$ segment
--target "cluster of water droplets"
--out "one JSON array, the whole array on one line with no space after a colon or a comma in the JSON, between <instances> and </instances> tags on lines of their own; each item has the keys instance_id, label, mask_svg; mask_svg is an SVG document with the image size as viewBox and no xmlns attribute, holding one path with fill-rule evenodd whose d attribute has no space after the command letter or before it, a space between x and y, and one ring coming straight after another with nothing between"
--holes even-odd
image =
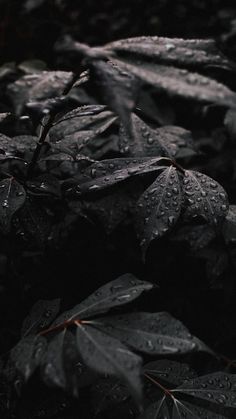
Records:
<instances>
[{"instance_id":1,"label":"cluster of water droplets","mask_svg":"<svg viewBox=\"0 0 236 419\"><path fill-rule=\"evenodd\" d=\"M155 182L145 191L137 203L136 220L137 231L138 235L141 240L141 246L146 247L154 239L162 236L169 231L169 230L177 221L179 217L181 209L182 199L181 184L177 170L172 166L163 171L157 178Z\"/></svg>"}]
</instances>

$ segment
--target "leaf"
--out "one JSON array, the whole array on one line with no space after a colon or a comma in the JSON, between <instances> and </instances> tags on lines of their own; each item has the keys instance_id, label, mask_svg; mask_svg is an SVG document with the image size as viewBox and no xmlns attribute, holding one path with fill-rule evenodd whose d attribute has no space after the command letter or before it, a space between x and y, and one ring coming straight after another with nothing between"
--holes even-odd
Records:
<instances>
[{"instance_id":1,"label":"leaf","mask_svg":"<svg viewBox=\"0 0 236 419\"><path fill-rule=\"evenodd\" d=\"M77 326L76 336L78 349L85 363L91 368L100 373L104 374L115 375L125 382L128 386L134 398L139 403L142 395L142 388L140 376L141 370L141 358L130 351L116 339L103 333L100 331L89 326L85 326L78 323Z\"/></svg>"},{"instance_id":2,"label":"leaf","mask_svg":"<svg viewBox=\"0 0 236 419\"><path fill-rule=\"evenodd\" d=\"M131 274L127 273L104 285L97 290L81 303L77 305L72 309L62 314L54 323L54 325L60 324L63 320L72 319L85 319L92 316L109 311L111 308L126 304L134 300L145 291L147 291L153 288L152 284L148 282L139 280Z\"/></svg>"},{"instance_id":3,"label":"leaf","mask_svg":"<svg viewBox=\"0 0 236 419\"><path fill-rule=\"evenodd\" d=\"M78 153L80 149L84 148L89 142L103 133L116 121L117 117L103 105L90 105L79 107L67 113L57 120L54 124L49 133L50 139L53 144L53 147L61 151L68 149L69 150Z\"/></svg>"},{"instance_id":4,"label":"leaf","mask_svg":"<svg viewBox=\"0 0 236 419\"><path fill-rule=\"evenodd\" d=\"M182 203L182 189L178 172L174 166L171 166L164 170L144 193L140 198L137 204L137 209L135 215L135 219L137 235L141 242L141 246L145 255L147 249L151 242L153 240L166 234L176 223L180 215Z\"/></svg>"},{"instance_id":5,"label":"leaf","mask_svg":"<svg viewBox=\"0 0 236 419\"><path fill-rule=\"evenodd\" d=\"M136 58L140 60L146 61L150 59L155 62L179 66L196 67L203 68L207 66L218 66L229 69L233 67L233 63L228 60L218 49L214 40L212 39L192 39L170 38L154 36L142 36L115 41L105 45L105 49L121 58Z\"/></svg>"},{"instance_id":6,"label":"leaf","mask_svg":"<svg viewBox=\"0 0 236 419\"><path fill-rule=\"evenodd\" d=\"M22 326L21 332L21 336L24 337L24 336L34 334L46 327L52 322L57 315L60 309L60 299L55 299L53 300L40 300L35 303L31 310L29 315L25 319Z\"/></svg>"},{"instance_id":7,"label":"leaf","mask_svg":"<svg viewBox=\"0 0 236 419\"><path fill-rule=\"evenodd\" d=\"M120 128L119 143L120 151L132 157L155 156L161 156L174 157L176 154L179 148L184 146L193 147L193 142L190 132L180 127L174 126L167 126L155 129L154 129L149 126L136 115L132 113L132 135L129 136L122 124Z\"/></svg>"},{"instance_id":8,"label":"leaf","mask_svg":"<svg viewBox=\"0 0 236 419\"><path fill-rule=\"evenodd\" d=\"M215 372L217 373L210 374L195 378L191 380L184 383L173 391L176 393L181 393L205 400L211 403L219 404L225 407L236 407L236 377L234 374L230 374L222 372Z\"/></svg>"},{"instance_id":9,"label":"leaf","mask_svg":"<svg viewBox=\"0 0 236 419\"><path fill-rule=\"evenodd\" d=\"M47 349L41 362L41 373L46 384L51 385L55 385L64 389L70 390L75 397L78 397L78 388L86 386L94 380L95 376L82 362L77 349L74 335L69 331L63 330L50 341Z\"/></svg>"},{"instance_id":10,"label":"leaf","mask_svg":"<svg viewBox=\"0 0 236 419\"><path fill-rule=\"evenodd\" d=\"M182 384L186 380L194 378L197 374L186 364L164 359L150 362L144 365L143 369L144 373L154 377L158 377L158 380L162 381L171 385L172 386L178 386Z\"/></svg>"},{"instance_id":11,"label":"leaf","mask_svg":"<svg viewBox=\"0 0 236 419\"><path fill-rule=\"evenodd\" d=\"M202 249L208 245L209 245L212 240L215 239L216 235L216 231L214 230L212 226L205 224L197 225L191 224L189 225L184 225L180 226L180 228L175 231L175 235L171 238L171 240L176 241L186 241L193 250L197 250Z\"/></svg>"},{"instance_id":12,"label":"leaf","mask_svg":"<svg viewBox=\"0 0 236 419\"><path fill-rule=\"evenodd\" d=\"M131 111L134 109L136 102L140 84L136 77L123 71L116 65L111 62L105 62L101 60L94 60L89 64L91 81L97 88L101 98L101 101L105 103L115 114L119 116L125 127L129 132Z\"/></svg>"},{"instance_id":13,"label":"leaf","mask_svg":"<svg viewBox=\"0 0 236 419\"><path fill-rule=\"evenodd\" d=\"M94 163L88 169L84 171L83 175L78 175L73 178L73 183L77 185L75 189L78 196L85 193L97 192L122 182L132 177L140 176L163 169L162 164L171 162L167 159L165 159L158 157L153 158L141 158L137 159L133 158L125 158L109 159Z\"/></svg>"},{"instance_id":14,"label":"leaf","mask_svg":"<svg viewBox=\"0 0 236 419\"><path fill-rule=\"evenodd\" d=\"M210 225L214 225L218 224L226 217L228 210L228 199L225 191L219 183L206 175L195 171L187 170L186 169L183 181L184 195L185 193L187 207L185 213L185 217L188 219L194 218L201 215Z\"/></svg>"},{"instance_id":15,"label":"leaf","mask_svg":"<svg viewBox=\"0 0 236 419\"><path fill-rule=\"evenodd\" d=\"M177 399L174 399L172 414L171 418L174 419L227 419L228 415L226 416L221 413L219 414L214 412L210 410L210 406L207 408L200 406L193 405L192 403L184 401L181 401Z\"/></svg>"},{"instance_id":16,"label":"leaf","mask_svg":"<svg viewBox=\"0 0 236 419\"><path fill-rule=\"evenodd\" d=\"M132 348L141 352L154 355L177 354L204 350L211 351L206 346L206 345L190 334L188 330L181 322L174 318L168 313L164 312L156 313L135 313L113 316L91 321L92 324L113 336Z\"/></svg>"},{"instance_id":17,"label":"leaf","mask_svg":"<svg viewBox=\"0 0 236 419\"><path fill-rule=\"evenodd\" d=\"M20 341L11 351L10 357L14 364L16 368L23 376L26 382L28 380L35 370L39 365L43 355L46 349L47 343L46 339L41 336L27 336Z\"/></svg>"},{"instance_id":18,"label":"leaf","mask_svg":"<svg viewBox=\"0 0 236 419\"><path fill-rule=\"evenodd\" d=\"M24 203L26 198L26 194L25 190L21 184L16 181L13 177L4 179L0 183L0 230L5 234L9 232L11 227L11 221L14 214L22 207Z\"/></svg>"},{"instance_id":19,"label":"leaf","mask_svg":"<svg viewBox=\"0 0 236 419\"><path fill-rule=\"evenodd\" d=\"M122 70L129 72L146 83L155 86L159 91L163 91L171 95L178 96L203 102L210 102L229 107L235 108L236 104L236 94L224 85L208 77L182 69L151 63L139 63L130 59L122 58L122 60L113 59L113 63L118 65Z\"/></svg>"},{"instance_id":20,"label":"leaf","mask_svg":"<svg viewBox=\"0 0 236 419\"><path fill-rule=\"evenodd\" d=\"M20 78L13 83L9 84L7 88L7 92L14 105L15 111L19 116L21 114L26 104L31 101L38 101L43 100L57 96L61 95L65 87L71 78L73 74L71 72L59 71L42 71L42 72L33 74L25 75Z\"/></svg>"},{"instance_id":21,"label":"leaf","mask_svg":"<svg viewBox=\"0 0 236 419\"><path fill-rule=\"evenodd\" d=\"M171 419L172 417L167 405L165 396L163 396L163 398L156 402L152 404L146 409L145 409L144 413L139 416L138 419Z\"/></svg>"},{"instance_id":22,"label":"leaf","mask_svg":"<svg viewBox=\"0 0 236 419\"><path fill-rule=\"evenodd\" d=\"M231 205L230 204L228 213L224 221L222 228L222 232L226 243L235 243L236 241L236 205Z\"/></svg>"},{"instance_id":23,"label":"leaf","mask_svg":"<svg viewBox=\"0 0 236 419\"><path fill-rule=\"evenodd\" d=\"M48 173L45 175L41 175L34 178L26 183L27 187L30 191L36 195L44 195L59 198L61 197L61 189L60 184L57 178Z\"/></svg>"}]
</instances>

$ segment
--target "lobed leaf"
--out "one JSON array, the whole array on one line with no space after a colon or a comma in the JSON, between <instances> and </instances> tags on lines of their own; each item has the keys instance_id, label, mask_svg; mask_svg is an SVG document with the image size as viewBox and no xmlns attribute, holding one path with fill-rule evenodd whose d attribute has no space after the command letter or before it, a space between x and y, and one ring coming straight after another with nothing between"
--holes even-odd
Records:
<instances>
[{"instance_id":1,"label":"lobed leaf","mask_svg":"<svg viewBox=\"0 0 236 419\"><path fill-rule=\"evenodd\" d=\"M47 327L54 320L58 313L60 309L60 299L56 299L52 300L40 300L35 303L31 310L29 314L25 319L22 325L21 332L21 336L23 337L34 334L41 330L43 328Z\"/></svg>"}]
</instances>

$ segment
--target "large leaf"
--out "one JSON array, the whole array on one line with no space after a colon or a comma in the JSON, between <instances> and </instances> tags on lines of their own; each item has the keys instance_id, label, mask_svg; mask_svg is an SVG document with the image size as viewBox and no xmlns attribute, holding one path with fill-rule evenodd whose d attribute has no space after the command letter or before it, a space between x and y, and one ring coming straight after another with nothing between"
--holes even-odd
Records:
<instances>
[{"instance_id":1,"label":"large leaf","mask_svg":"<svg viewBox=\"0 0 236 419\"><path fill-rule=\"evenodd\" d=\"M115 375L125 382L129 387L132 394L136 400L140 402L142 392L142 388L140 376L141 372L141 358L130 351L116 339L90 326L85 326L78 323L76 335L78 350L85 363L90 367L96 371L103 374Z\"/></svg>"},{"instance_id":2,"label":"large leaf","mask_svg":"<svg viewBox=\"0 0 236 419\"><path fill-rule=\"evenodd\" d=\"M0 230L4 233L8 233L11 227L11 221L13 216L23 205L25 201L26 197L26 193L24 187L19 183L12 177L4 179L0 183Z\"/></svg>"},{"instance_id":3,"label":"large leaf","mask_svg":"<svg viewBox=\"0 0 236 419\"><path fill-rule=\"evenodd\" d=\"M115 54L116 56L129 58L133 59L135 57L140 60L146 61L150 59L155 62L179 66L195 67L216 66L228 68L232 68L232 64L218 49L214 40L210 39L191 39L169 38L154 36L141 36L143 37L138 37L119 40L105 45L105 48Z\"/></svg>"},{"instance_id":4,"label":"large leaf","mask_svg":"<svg viewBox=\"0 0 236 419\"><path fill-rule=\"evenodd\" d=\"M22 339L11 351L10 357L14 364L16 368L23 376L26 381L28 380L35 370L40 363L46 349L47 343L46 339L41 336L37 336L28 336Z\"/></svg>"},{"instance_id":5,"label":"large leaf","mask_svg":"<svg viewBox=\"0 0 236 419\"><path fill-rule=\"evenodd\" d=\"M178 393L182 393L187 394L195 398L199 398L207 401L211 403L219 404L225 407L236 407L236 375L220 372L215 372L217 373L210 374L195 378L191 380L184 383L176 389L171 391Z\"/></svg>"},{"instance_id":6,"label":"large leaf","mask_svg":"<svg viewBox=\"0 0 236 419\"><path fill-rule=\"evenodd\" d=\"M152 128L143 121L136 115L132 114L131 123L132 121L131 135L129 135L123 126L120 127L119 146L121 152L133 157L152 156L161 156L174 157L180 147L193 147L193 143L190 132L178 126L167 126L155 129Z\"/></svg>"},{"instance_id":7,"label":"large leaf","mask_svg":"<svg viewBox=\"0 0 236 419\"><path fill-rule=\"evenodd\" d=\"M84 319L101 313L105 313L112 308L131 302L144 292L154 288L151 283L139 280L131 274L125 274L114 280L104 285L97 290L81 303L77 305L72 309L62 314L53 324L59 324L68 319Z\"/></svg>"},{"instance_id":8,"label":"large leaf","mask_svg":"<svg viewBox=\"0 0 236 419\"><path fill-rule=\"evenodd\" d=\"M142 81L155 87L159 90L167 93L171 95L183 97L188 99L192 99L204 102L212 102L221 105L232 107L236 107L236 94L224 85L208 77L182 69L156 64L146 62L140 64L138 62L124 58L121 60L114 59L113 62L128 72L141 79Z\"/></svg>"},{"instance_id":9,"label":"large leaf","mask_svg":"<svg viewBox=\"0 0 236 419\"><path fill-rule=\"evenodd\" d=\"M26 104L31 101L37 101L55 97L61 95L65 87L71 78L73 74L71 72L59 71L44 71L37 73L23 76L13 83L8 85L7 91L14 105L17 114L21 114Z\"/></svg>"},{"instance_id":10,"label":"large leaf","mask_svg":"<svg viewBox=\"0 0 236 419\"><path fill-rule=\"evenodd\" d=\"M54 319L58 313L60 308L60 299L56 299L52 300L40 300L35 303L31 310L29 314L25 319L23 323L21 331L21 335L24 336L34 334L41 330L43 328L47 327Z\"/></svg>"},{"instance_id":11,"label":"large leaf","mask_svg":"<svg viewBox=\"0 0 236 419\"><path fill-rule=\"evenodd\" d=\"M194 218L198 216L201 216L206 219L209 224L217 224L226 217L228 210L228 201L226 192L220 184L206 175L195 171L187 170L186 169L183 181L184 195L185 193L187 208L185 214L186 218Z\"/></svg>"},{"instance_id":12,"label":"large leaf","mask_svg":"<svg viewBox=\"0 0 236 419\"><path fill-rule=\"evenodd\" d=\"M161 237L169 231L176 223L180 215L182 202L182 190L178 171L174 166L170 166L162 172L140 198L137 204L137 209L135 215L136 229L144 254L149 246L150 242L156 238Z\"/></svg>"},{"instance_id":13,"label":"large leaf","mask_svg":"<svg viewBox=\"0 0 236 419\"><path fill-rule=\"evenodd\" d=\"M109 317L92 321L93 325L105 331L120 340L125 344L138 351L154 355L185 353L202 350L209 350L206 345L190 334L187 328L178 320L174 318L168 313L164 312L156 313L134 313Z\"/></svg>"}]
</instances>

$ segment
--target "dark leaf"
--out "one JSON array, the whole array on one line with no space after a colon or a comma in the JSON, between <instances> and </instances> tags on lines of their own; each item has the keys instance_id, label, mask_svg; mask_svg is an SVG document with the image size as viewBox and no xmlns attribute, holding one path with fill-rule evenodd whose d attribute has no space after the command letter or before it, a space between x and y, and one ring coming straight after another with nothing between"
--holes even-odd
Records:
<instances>
[{"instance_id":1,"label":"dark leaf","mask_svg":"<svg viewBox=\"0 0 236 419\"><path fill-rule=\"evenodd\" d=\"M86 146L89 142L97 137L105 131L116 121L117 117L104 106L100 105L89 105L77 108L64 115L56 122L50 131L49 135L54 148L62 151L66 149L77 153Z\"/></svg>"},{"instance_id":2,"label":"dark leaf","mask_svg":"<svg viewBox=\"0 0 236 419\"><path fill-rule=\"evenodd\" d=\"M140 159L130 158L121 158L104 160L100 162L97 162L92 165L81 175L74 177L73 182L77 184L76 189L76 193L79 194L96 192L120 183L128 179L136 176L140 176L163 169L162 164L167 164L171 161L160 157L150 158L143 158L138 158Z\"/></svg>"},{"instance_id":3,"label":"dark leaf","mask_svg":"<svg viewBox=\"0 0 236 419\"><path fill-rule=\"evenodd\" d=\"M116 65L111 62L105 62L101 60L96 60L90 63L90 74L92 83L96 86L100 94L101 100L103 102L117 115L118 115L126 128L129 132L131 111L133 110L136 102L140 83L133 75L123 71Z\"/></svg>"},{"instance_id":4,"label":"dark leaf","mask_svg":"<svg viewBox=\"0 0 236 419\"><path fill-rule=\"evenodd\" d=\"M142 81L155 87L159 90L168 93L168 94L196 100L203 102L210 102L225 106L232 107L236 107L236 94L224 85L208 77L200 75L197 73L188 72L187 70L150 63L144 63L140 64L137 62L124 58L121 60L113 60L114 64L117 64L122 69L141 79Z\"/></svg>"},{"instance_id":5,"label":"dark leaf","mask_svg":"<svg viewBox=\"0 0 236 419\"><path fill-rule=\"evenodd\" d=\"M133 58L141 59L144 61L150 60L159 63L180 66L195 67L203 68L206 66L219 66L223 68L232 68L233 64L219 51L214 40L212 39L192 39L170 38L151 36L144 36L140 37L124 39L109 43L104 47L107 49L116 54L116 56L130 58L133 60Z\"/></svg>"},{"instance_id":6,"label":"dark leaf","mask_svg":"<svg viewBox=\"0 0 236 419\"><path fill-rule=\"evenodd\" d=\"M217 373L210 374L195 378L191 380L184 383L176 389L174 390L175 394L182 393L198 398L206 400L211 403L219 404L225 407L236 407L236 376L233 374L229 374L221 372L215 372Z\"/></svg>"},{"instance_id":7,"label":"dark leaf","mask_svg":"<svg viewBox=\"0 0 236 419\"><path fill-rule=\"evenodd\" d=\"M222 230L226 243L235 243L236 241L236 205L231 205L230 204L228 213L224 221L222 228Z\"/></svg>"},{"instance_id":8,"label":"dark leaf","mask_svg":"<svg viewBox=\"0 0 236 419\"><path fill-rule=\"evenodd\" d=\"M214 411L210 411L210 405L209 408L205 408L200 406L194 405L192 403L176 399L174 399L172 414L171 418L174 419L226 419L230 417L226 416L221 413L215 413Z\"/></svg>"},{"instance_id":9,"label":"dark leaf","mask_svg":"<svg viewBox=\"0 0 236 419\"><path fill-rule=\"evenodd\" d=\"M226 193L222 186L216 181L204 174L195 171L187 170L186 169L183 181L184 192L186 199L187 208L184 216L188 219L194 218L201 215L210 224L217 224L223 220L226 216L228 211L228 201Z\"/></svg>"},{"instance_id":10,"label":"dark leaf","mask_svg":"<svg viewBox=\"0 0 236 419\"><path fill-rule=\"evenodd\" d=\"M47 175L41 175L36 178L34 178L26 183L27 184L27 188L33 193L37 195L46 195L53 196L59 198L61 197L61 189L60 184L57 178L49 174L45 174Z\"/></svg>"},{"instance_id":11,"label":"dark leaf","mask_svg":"<svg viewBox=\"0 0 236 419\"><path fill-rule=\"evenodd\" d=\"M152 404L146 409L145 409L144 413L139 416L138 419L172 419L172 416L170 411L166 402L166 398L164 395L160 400Z\"/></svg>"},{"instance_id":12,"label":"dark leaf","mask_svg":"<svg viewBox=\"0 0 236 419\"><path fill-rule=\"evenodd\" d=\"M34 334L46 327L54 320L58 313L60 309L60 299L56 299L52 300L39 300L32 308L30 314L26 318L23 323L21 331L21 336L24 337L24 336Z\"/></svg>"},{"instance_id":13,"label":"dark leaf","mask_svg":"<svg viewBox=\"0 0 236 419\"><path fill-rule=\"evenodd\" d=\"M26 104L31 101L38 101L43 100L57 96L63 93L64 88L72 77L72 73L68 72L60 71L41 71L43 72L23 76L19 79L13 83L8 85L7 91L13 103L17 114L21 114Z\"/></svg>"},{"instance_id":14,"label":"dark leaf","mask_svg":"<svg viewBox=\"0 0 236 419\"><path fill-rule=\"evenodd\" d=\"M169 314L165 312L155 313L134 313L109 317L102 319L91 321L92 324L100 328L120 340L125 344L138 351L154 355L185 353L196 351L211 351L206 346L206 345L190 334L187 328L178 320L174 318Z\"/></svg>"},{"instance_id":15,"label":"dark leaf","mask_svg":"<svg viewBox=\"0 0 236 419\"><path fill-rule=\"evenodd\" d=\"M131 131L133 135L129 136L122 124L120 129L119 144L121 152L133 157L154 156L161 156L174 157L181 146L193 147L193 143L190 132L180 127L174 126L167 126L160 128L154 129L149 126L136 115L132 114L132 127Z\"/></svg>"},{"instance_id":16,"label":"dark leaf","mask_svg":"<svg viewBox=\"0 0 236 419\"><path fill-rule=\"evenodd\" d=\"M97 290L81 303L77 305L72 309L64 313L56 320L54 324L59 324L68 319L85 319L92 316L109 311L111 308L126 304L134 300L145 291L152 289L154 287L151 283L139 280L131 274L125 274L106 284Z\"/></svg>"},{"instance_id":17,"label":"dark leaf","mask_svg":"<svg viewBox=\"0 0 236 419\"><path fill-rule=\"evenodd\" d=\"M216 236L216 232L213 228L213 227L207 224L196 225L190 224L192 225L182 225L179 229L175 231L175 235L171 238L171 240L176 241L184 241L189 243L190 247L194 250L198 250L203 248L207 246Z\"/></svg>"},{"instance_id":18,"label":"dark leaf","mask_svg":"<svg viewBox=\"0 0 236 419\"><path fill-rule=\"evenodd\" d=\"M174 166L170 166L162 172L140 198L137 204L137 208L135 216L136 228L137 233L140 240L144 255L151 241L166 234L176 223L180 215L182 202L182 189L179 174L177 170Z\"/></svg>"},{"instance_id":19,"label":"dark leaf","mask_svg":"<svg viewBox=\"0 0 236 419\"><path fill-rule=\"evenodd\" d=\"M24 203L26 198L26 194L25 190L21 184L16 181L13 177L2 180L0 183L0 228L3 233L9 233L11 226L11 221L14 214L22 207Z\"/></svg>"},{"instance_id":20,"label":"dark leaf","mask_svg":"<svg viewBox=\"0 0 236 419\"><path fill-rule=\"evenodd\" d=\"M141 358L130 351L116 339L92 327L83 325L78 323L76 335L78 349L85 363L91 368L100 373L104 374L115 375L127 384L135 400L140 401L142 393L142 388L140 376L141 370Z\"/></svg>"},{"instance_id":21,"label":"dark leaf","mask_svg":"<svg viewBox=\"0 0 236 419\"><path fill-rule=\"evenodd\" d=\"M20 341L11 351L10 357L13 362L16 368L23 376L26 381L28 380L35 370L39 365L43 355L46 349L47 343L46 339L40 336L27 336Z\"/></svg>"},{"instance_id":22,"label":"dark leaf","mask_svg":"<svg viewBox=\"0 0 236 419\"><path fill-rule=\"evenodd\" d=\"M182 384L186 380L193 379L197 374L186 364L181 363L169 360L163 360L154 361L144 365L143 370L145 374L152 376L157 377L160 382L165 382L172 386L178 386Z\"/></svg>"}]
</instances>

